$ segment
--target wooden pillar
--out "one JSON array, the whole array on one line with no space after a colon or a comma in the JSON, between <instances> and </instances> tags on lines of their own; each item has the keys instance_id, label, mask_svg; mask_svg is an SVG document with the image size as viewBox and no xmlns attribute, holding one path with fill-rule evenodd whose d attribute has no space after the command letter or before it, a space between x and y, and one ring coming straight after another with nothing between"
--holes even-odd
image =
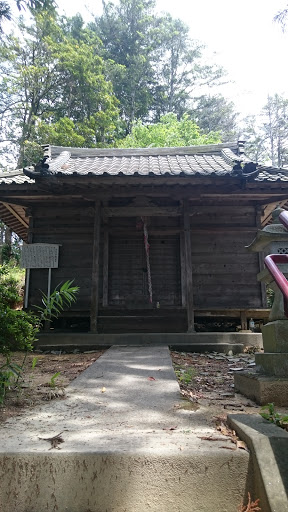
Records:
<instances>
[{"instance_id":1,"label":"wooden pillar","mask_svg":"<svg viewBox=\"0 0 288 512\"><path fill-rule=\"evenodd\" d=\"M99 266L100 244L100 233L101 213L100 202L95 202L94 218L93 239L93 256L92 267L91 290L91 300L90 323L90 332L97 333L98 308L99 302Z\"/></svg>"},{"instance_id":2,"label":"wooden pillar","mask_svg":"<svg viewBox=\"0 0 288 512\"><path fill-rule=\"evenodd\" d=\"M261 296L262 306L263 308L267 308L267 300L266 287L265 283L261 281L260 283L261 289ZM261 217L262 207L260 206L256 206L256 226L259 230L260 229L262 228L261 223ZM258 252L259 272L260 272L265 268L264 261L264 256L263 252Z\"/></svg>"},{"instance_id":3,"label":"wooden pillar","mask_svg":"<svg viewBox=\"0 0 288 512\"><path fill-rule=\"evenodd\" d=\"M29 295L30 279L31 271L29 267L25 272L25 284L24 291L25 289L24 300L24 309L27 309L29 304ZM31 210L26 212L29 216L29 223L27 241L28 245L33 243L33 233L34 221Z\"/></svg>"},{"instance_id":4,"label":"wooden pillar","mask_svg":"<svg viewBox=\"0 0 288 512\"><path fill-rule=\"evenodd\" d=\"M185 245L184 232L180 233L180 254L181 274L181 303L182 307L186 307L186 293L187 295L186 288L186 276L185 255Z\"/></svg>"},{"instance_id":5,"label":"wooden pillar","mask_svg":"<svg viewBox=\"0 0 288 512\"><path fill-rule=\"evenodd\" d=\"M186 297L187 319L188 327L187 332L194 332L194 309L193 286L192 259L191 238L190 220L189 211L189 205L188 200L184 200L183 205L183 214L184 236L185 258L186 280Z\"/></svg>"},{"instance_id":6,"label":"wooden pillar","mask_svg":"<svg viewBox=\"0 0 288 512\"><path fill-rule=\"evenodd\" d=\"M240 312L240 316L241 330L246 330L248 329L247 312L245 310L241 310Z\"/></svg>"},{"instance_id":7,"label":"wooden pillar","mask_svg":"<svg viewBox=\"0 0 288 512\"><path fill-rule=\"evenodd\" d=\"M102 303L103 307L109 306L108 305L108 283L109 275L108 271L109 267L109 234L107 222L104 225L103 256L103 298Z\"/></svg>"}]
</instances>

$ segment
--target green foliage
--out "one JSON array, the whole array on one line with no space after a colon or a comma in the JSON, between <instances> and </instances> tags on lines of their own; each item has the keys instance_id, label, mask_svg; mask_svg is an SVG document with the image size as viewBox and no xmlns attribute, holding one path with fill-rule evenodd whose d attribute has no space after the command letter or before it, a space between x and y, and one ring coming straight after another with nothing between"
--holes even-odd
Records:
<instances>
[{"instance_id":1,"label":"green foliage","mask_svg":"<svg viewBox=\"0 0 288 512\"><path fill-rule=\"evenodd\" d=\"M0 404L3 404L7 390L8 390L13 386L17 386L18 381L22 373L22 368L18 365L13 362L11 362L9 357L7 357L6 361L0 368Z\"/></svg>"},{"instance_id":2,"label":"green foliage","mask_svg":"<svg viewBox=\"0 0 288 512\"><path fill-rule=\"evenodd\" d=\"M157 28L155 31L159 42L154 52L155 56L155 62L153 67L156 71L156 84L153 96L156 100L154 107L157 122L161 115L172 112L177 114L178 120L185 112L189 111L191 100L198 96L202 86L209 87L218 85L223 82L224 70L213 64L204 64L204 59L205 45L196 40L191 39L189 35L189 28L184 22L179 19L173 19L170 14L164 14L157 21Z\"/></svg>"},{"instance_id":3,"label":"green foliage","mask_svg":"<svg viewBox=\"0 0 288 512\"><path fill-rule=\"evenodd\" d=\"M0 266L0 306L4 307L2 306L13 308L17 307L21 303L22 299L21 294L24 281L24 271L16 267L11 266L7 264Z\"/></svg>"},{"instance_id":4,"label":"green foliage","mask_svg":"<svg viewBox=\"0 0 288 512\"><path fill-rule=\"evenodd\" d=\"M262 109L261 115L257 118L254 116L246 117L244 129L245 139L247 140L246 151L248 156L257 162L260 161L270 163L274 166L282 167L288 165L288 99L276 94L273 96L268 96L266 105Z\"/></svg>"},{"instance_id":5,"label":"green foliage","mask_svg":"<svg viewBox=\"0 0 288 512\"><path fill-rule=\"evenodd\" d=\"M129 134L135 120L158 122L161 116L172 112L177 114L178 118L188 111L189 103L198 88L204 85L214 85L220 82L224 71L216 66L203 64L203 45L190 39L188 27L179 19L173 19L169 14L159 15L155 12L155 0L120 0L116 3L103 1L103 14L95 19L95 23L90 25L103 42L104 56L123 67L121 72L110 76L116 96L120 102L120 113Z\"/></svg>"},{"instance_id":6,"label":"green foliage","mask_svg":"<svg viewBox=\"0 0 288 512\"><path fill-rule=\"evenodd\" d=\"M235 107L233 103L228 101L221 95L204 95L193 100L193 108L188 110L191 117L197 124L204 133L214 132L218 132L223 142L236 140L237 134L237 119L238 115L235 111Z\"/></svg>"},{"instance_id":7,"label":"green foliage","mask_svg":"<svg viewBox=\"0 0 288 512\"><path fill-rule=\"evenodd\" d=\"M36 12L32 25L28 26L21 22L18 28L22 35L18 37L8 35L0 48L0 124L3 142L2 148L6 158L9 151L13 154L20 149L19 166L30 164L38 154L40 144L47 143L83 146L94 146L108 144L114 141L116 125L118 120L118 109L116 97L113 93L111 81L107 80L105 63L100 54L102 46L101 42L94 32L81 28L78 17L74 23L42 12ZM111 61L108 67L113 68ZM77 23L78 31L74 30Z\"/></svg>"},{"instance_id":8,"label":"green foliage","mask_svg":"<svg viewBox=\"0 0 288 512\"><path fill-rule=\"evenodd\" d=\"M7 306L0 305L0 353L7 355L14 351L21 350L26 350L31 351L39 329L39 319L34 315L21 310L14 310Z\"/></svg>"},{"instance_id":9,"label":"green foliage","mask_svg":"<svg viewBox=\"0 0 288 512\"><path fill-rule=\"evenodd\" d=\"M119 4L103 1L103 14L94 21L90 26L101 39L104 47L104 55L107 60L113 61L122 67L122 72L112 75L114 93L120 102L121 117L125 122L129 131L132 123L138 118L143 119L147 117L153 102L153 84L155 80L155 71L153 67L153 51L157 38L154 31L157 23L157 17L153 16L153 11L155 4L154 0L120 0Z\"/></svg>"},{"instance_id":10,"label":"green foliage","mask_svg":"<svg viewBox=\"0 0 288 512\"><path fill-rule=\"evenodd\" d=\"M195 368L191 367L182 369L184 368L175 369L175 373L177 378L179 382L185 385L189 385L195 378L197 374L197 372Z\"/></svg>"},{"instance_id":11,"label":"green foliage","mask_svg":"<svg viewBox=\"0 0 288 512\"><path fill-rule=\"evenodd\" d=\"M1 259L2 263L8 263L11 257L11 245L6 243L6 244L3 245L1 249Z\"/></svg>"},{"instance_id":12,"label":"green foliage","mask_svg":"<svg viewBox=\"0 0 288 512\"><path fill-rule=\"evenodd\" d=\"M0 267L0 353L4 355L6 359L5 363L0 368L0 404L4 400L7 389L8 389L17 382L21 374L21 368L11 361L11 353L16 350L31 351L39 328L39 319L34 315L15 308L20 305L22 298L20 295L23 283L23 271L10 265L4 265Z\"/></svg>"},{"instance_id":13,"label":"green foliage","mask_svg":"<svg viewBox=\"0 0 288 512\"><path fill-rule=\"evenodd\" d=\"M262 407L261 410L260 414L263 418L276 425L286 430L288 430L288 414L284 414L278 413L275 409L274 403L268 403L268 404Z\"/></svg>"},{"instance_id":14,"label":"green foliage","mask_svg":"<svg viewBox=\"0 0 288 512\"><path fill-rule=\"evenodd\" d=\"M212 132L208 134L203 134L195 122L191 120L187 114L184 114L182 118L178 122L176 114L171 113L164 116L162 116L159 123L149 125L145 125L139 121L133 126L131 134L121 141L117 142L118 147L128 148L139 147L171 147L197 145L215 143L221 142L218 132Z\"/></svg>"},{"instance_id":15,"label":"green foliage","mask_svg":"<svg viewBox=\"0 0 288 512\"><path fill-rule=\"evenodd\" d=\"M266 288L267 304L268 308L272 308L274 300L275 292L270 288Z\"/></svg>"},{"instance_id":16,"label":"green foliage","mask_svg":"<svg viewBox=\"0 0 288 512\"><path fill-rule=\"evenodd\" d=\"M49 384L51 388L55 388L56 386L56 380L61 374L61 372L57 372L51 377L50 382Z\"/></svg>"},{"instance_id":17,"label":"green foliage","mask_svg":"<svg viewBox=\"0 0 288 512\"><path fill-rule=\"evenodd\" d=\"M47 11L54 12L56 4L53 0L14 0L13 2L17 7L19 11L25 10L27 9L31 12L35 12L43 10ZM0 35L2 32L2 22L7 19L9 22L12 18L11 6L12 2L8 0L0 0Z\"/></svg>"},{"instance_id":18,"label":"green foliage","mask_svg":"<svg viewBox=\"0 0 288 512\"><path fill-rule=\"evenodd\" d=\"M42 293L42 306L34 306L40 314L41 321L49 321L53 318L57 318L65 307L69 307L72 303L76 301L76 295L79 290L79 286L72 286L73 280L70 280L61 285L58 285L50 295L49 298L46 294Z\"/></svg>"},{"instance_id":19,"label":"green foliage","mask_svg":"<svg viewBox=\"0 0 288 512\"><path fill-rule=\"evenodd\" d=\"M63 284L58 286L51 294L49 298L44 293L42 299L42 306L38 306L37 310L40 314L40 318L34 314L30 313L14 308L18 306L21 301L20 290L23 283L23 271L15 267L5 265L0 267L0 352L6 359L5 363L0 367L0 405L4 400L6 391L16 384L22 373L22 368L11 361L11 353L18 350L27 352L33 350L33 346L42 323L43 322L52 318L56 318L60 314L64 307L69 306L76 300L76 295L79 289L77 286L72 286L73 281L68 281ZM57 372L51 379L51 386L55 388L55 381L59 374ZM32 370L37 365L37 358L34 358L32 364ZM24 357L23 365L26 362Z\"/></svg>"}]
</instances>

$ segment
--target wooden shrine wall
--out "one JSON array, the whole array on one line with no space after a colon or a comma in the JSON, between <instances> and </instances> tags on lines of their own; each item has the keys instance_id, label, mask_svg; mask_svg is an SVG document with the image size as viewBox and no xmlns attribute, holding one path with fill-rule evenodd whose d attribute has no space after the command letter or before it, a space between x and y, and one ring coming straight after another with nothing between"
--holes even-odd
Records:
<instances>
[{"instance_id":1,"label":"wooden shrine wall","mask_svg":"<svg viewBox=\"0 0 288 512\"><path fill-rule=\"evenodd\" d=\"M125 307L129 309L146 308L152 307L149 300L147 263L144 245L143 227L139 218L131 217L127 218L109 218L109 289L108 293L109 305L116 307ZM180 250L179 218L158 218L150 217L147 221L147 225L150 249L149 254L153 302L154 308L158 301L160 307L181 306L181 283ZM169 232L176 228L177 233Z\"/></svg>"},{"instance_id":2,"label":"wooden shrine wall","mask_svg":"<svg viewBox=\"0 0 288 512\"><path fill-rule=\"evenodd\" d=\"M197 207L197 213L190 218L193 272L194 300L195 308L235 308L259 308L263 307L261 291L261 286L257 281L256 277L259 270L259 254L249 252L244 248L251 243L255 236L257 228L256 212L253 206L241 206L235 207L222 205L223 206Z\"/></svg>"},{"instance_id":3,"label":"wooden shrine wall","mask_svg":"<svg viewBox=\"0 0 288 512\"><path fill-rule=\"evenodd\" d=\"M192 205L190 219L192 252L194 308L259 308L264 307L260 286L256 279L259 268L259 256L246 251L245 246L250 244L254 237L257 229L256 209L252 206L195 206L195 212ZM94 209L81 204L67 207L56 205L39 205L33 208L33 223L30 242L60 244L59 268L52 270L52 289L61 282L72 279L80 288L77 301L70 310L90 312ZM143 309L151 307L149 302L147 276L147 267L143 239L143 229L139 224L139 217L109 217L101 226L101 232L99 274L99 304L101 308L103 287L103 231L108 232L108 259L107 304L113 308L136 309ZM185 307L185 268L183 252L183 216L167 217L154 216L147 219L150 247L150 260L153 295L153 308L158 301L162 308ZM47 291L48 269L33 270L31 272L29 300L30 305L39 303L40 290Z\"/></svg>"},{"instance_id":4,"label":"wooden shrine wall","mask_svg":"<svg viewBox=\"0 0 288 512\"><path fill-rule=\"evenodd\" d=\"M74 283L80 287L76 302L71 309L88 311L90 307L93 234L93 209L81 206L63 207L50 205L46 207L38 207L33 209L32 243L48 243L61 244L59 251L59 269L52 269L52 278L51 291L61 282L74 279ZM30 305L39 303L40 295L40 290L47 292L47 284L48 270L44 269L38 270L33 269L31 272L29 301Z\"/></svg>"}]
</instances>

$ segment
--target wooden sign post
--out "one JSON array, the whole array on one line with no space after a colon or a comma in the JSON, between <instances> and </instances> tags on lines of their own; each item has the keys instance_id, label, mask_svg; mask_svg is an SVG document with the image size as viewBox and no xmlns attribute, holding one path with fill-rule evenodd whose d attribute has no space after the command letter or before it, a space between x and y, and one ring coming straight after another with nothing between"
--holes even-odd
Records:
<instances>
[{"instance_id":1,"label":"wooden sign post","mask_svg":"<svg viewBox=\"0 0 288 512\"><path fill-rule=\"evenodd\" d=\"M29 286L30 278L30 269L48 268L48 278L47 295L49 299L51 292L51 282L52 268L58 268L59 250L59 244L52 244L36 243L34 244L27 244L22 247L20 264L23 268L27 269L26 280L25 294L24 307L27 308L28 306Z\"/></svg>"}]
</instances>

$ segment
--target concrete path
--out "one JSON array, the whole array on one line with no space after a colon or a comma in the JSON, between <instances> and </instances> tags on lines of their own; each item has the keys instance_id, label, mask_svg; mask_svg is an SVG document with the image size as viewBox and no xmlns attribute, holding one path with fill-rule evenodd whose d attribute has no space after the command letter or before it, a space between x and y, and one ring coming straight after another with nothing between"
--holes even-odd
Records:
<instances>
[{"instance_id":1,"label":"concrete path","mask_svg":"<svg viewBox=\"0 0 288 512\"><path fill-rule=\"evenodd\" d=\"M231 450L231 443L224 436L213 442L199 438L217 435L207 421L204 409L185 408L188 402L182 400L171 362L168 347L117 346L111 348L76 379L67 389L67 399L48 403L22 417L9 420L1 429L0 464L0 512L53 512L140 512L150 510L154 512L217 512L235 512L246 492L249 454L242 450ZM40 438L50 438L61 432L64 442L56 449L50 449L50 443Z\"/></svg>"}]
</instances>

